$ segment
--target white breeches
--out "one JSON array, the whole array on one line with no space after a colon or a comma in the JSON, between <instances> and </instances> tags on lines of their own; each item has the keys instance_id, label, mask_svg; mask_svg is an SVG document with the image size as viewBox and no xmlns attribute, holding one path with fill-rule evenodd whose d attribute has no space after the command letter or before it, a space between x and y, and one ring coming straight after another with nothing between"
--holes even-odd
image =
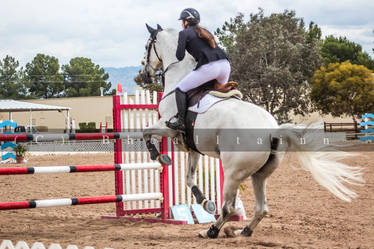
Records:
<instances>
[{"instance_id":1,"label":"white breeches","mask_svg":"<svg viewBox=\"0 0 374 249\"><path fill-rule=\"evenodd\" d=\"M196 70L192 71L183 78L176 87L180 89L181 91L186 92L203 84L214 79L215 79L221 84L227 84L231 70L231 67L229 61L225 59L222 59L217 61L211 62L208 64L203 65Z\"/></svg>"}]
</instances>

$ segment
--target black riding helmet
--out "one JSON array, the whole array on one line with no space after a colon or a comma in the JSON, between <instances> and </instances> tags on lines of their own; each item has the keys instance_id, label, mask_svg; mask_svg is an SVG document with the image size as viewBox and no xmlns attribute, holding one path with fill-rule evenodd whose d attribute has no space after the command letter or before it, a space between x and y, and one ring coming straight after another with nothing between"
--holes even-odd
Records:
<instances>
[{"instance_id":1,"label":"black riding helmet","mask_svg":"<svg viewBox=\"0 0 374 249\"><path fill-rule=\"evenodd\" d=\"M198 11L196 9L192 8L187 8L182 11L178 20L187 20L189 24L198 24L200 21L200 15Z\"/></svg>"}]
</instances>

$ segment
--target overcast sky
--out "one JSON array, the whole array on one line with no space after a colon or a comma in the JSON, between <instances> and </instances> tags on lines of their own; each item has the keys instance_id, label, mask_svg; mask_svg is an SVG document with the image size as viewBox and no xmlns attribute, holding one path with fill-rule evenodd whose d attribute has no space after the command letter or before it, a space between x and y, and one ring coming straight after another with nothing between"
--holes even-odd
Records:
<instances>
[{"instance_id":1,"label":"overcast sky","mask_svg":"<svg viewBox=\"0 0 374 249\"><path fill-rule=\"evenodd\" d=\"M166 0L153 1L141 0L64 0L59 1L47 0L0 0L0 60L9 54L19 60L22 66L30 62L38 52L57 57L61 64L66 64L72 58L77 56L90 58L97 64L104 67L118 67L139 65L144 53L144 47L148 34L145 27L145 22L155 27L158 22L162 27L180 29L180 23L177 19L181 10L187 7L194 7L200 12L202 25L213 31L231 17L241 12L247 16L258 11L258 7L264 8L266 16L274 12L282 12L286 9L295 10L297 17L303 17L307 25L312 20L322 28L323 35L345 36L350 40L360 44L374 58L372 50L374 46L374 0L357 0L353 1L341 0L234 0L216 0L212 1L198 0L181 1L183 0Z\"/></svg>"}]
</instances>

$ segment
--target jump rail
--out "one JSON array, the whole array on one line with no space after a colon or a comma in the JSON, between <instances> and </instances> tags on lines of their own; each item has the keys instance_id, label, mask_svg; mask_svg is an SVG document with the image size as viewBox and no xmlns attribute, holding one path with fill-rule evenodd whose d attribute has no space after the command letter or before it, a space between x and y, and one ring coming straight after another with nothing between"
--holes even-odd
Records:
<instances>
[{"instance_id":1,"label":"jump rail","mask_svg":"<svg viewBox=\"0 0 374 249\"><path fill-rule=\"evenodd\" d=\"M54 134L50 133L46 134L33 134L29 133L11 134L0 134L0 141L5 141L5 142L9 141L26 142L30 141L37 142L60 141L79 140L97 140L120 139L138 139L143 137L142 132L116 132L112 133L87 133L65 134L57 134L59 133Z\"/></svg>"},{"instance_id":2,"label":"jump rail","mask_svg":"<svg viewBox=\"0 0 374 249\"><path fill-rule=\"evenodd\" d=\"M162 193L148 193L144 194L135 194L123 195L103 196L91 197L69 198L60 199L38 200L18 202L0 203L0 210L21 209L38 208L47 207L70 206L74 205L95 204L103 203L120 202L127 201L150 200L163 200L163 196Z\"/></svg>"},{"instance_id":3,"label":"jump rail","mask_svg":"<svg viewBox=\"0 0 374 249\"><path fill-rule=\"evenodd\" d=\"M61 166L39 167L35 167L13 168L0 168L0 175L8 175L29 174L45 174L64 173L68 173L91 172L114 171L126 170L143 169L151 169L162 170L161 164L157 163L130 163L128 164L101 165L90 165L68 166Z\"/></svg>"}]
</instances>

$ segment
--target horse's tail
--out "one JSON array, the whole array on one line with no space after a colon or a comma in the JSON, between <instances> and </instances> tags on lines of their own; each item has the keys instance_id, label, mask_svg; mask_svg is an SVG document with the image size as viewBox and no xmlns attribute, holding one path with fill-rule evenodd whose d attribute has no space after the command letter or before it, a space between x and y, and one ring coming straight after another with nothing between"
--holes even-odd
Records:
<instances>
[{"instance_id":1,"label":"horse's tail","mask_svg":"<svg viewBox=\"0 0 374 249\"><path fill-rule=\"evenodd\" d=\"M306 128L301 128L295 125L289 124L285 124L280 126L278 135L282 137L282 140L286 139L288 146L288 150L296 151L302 169L310 172L315 180L333 194L342 200L350 202L352 199L357 197L356 193L345 186L344 183L356 185L361 185L365 182L362 177L362 168L349 166L339 161L348 157L354 156L356 154L335 150L331 152L331 146L325 145L320 141L324 139L323 134L321 131L321 126L315 124Z\"/></svg>"}]
</instances>

